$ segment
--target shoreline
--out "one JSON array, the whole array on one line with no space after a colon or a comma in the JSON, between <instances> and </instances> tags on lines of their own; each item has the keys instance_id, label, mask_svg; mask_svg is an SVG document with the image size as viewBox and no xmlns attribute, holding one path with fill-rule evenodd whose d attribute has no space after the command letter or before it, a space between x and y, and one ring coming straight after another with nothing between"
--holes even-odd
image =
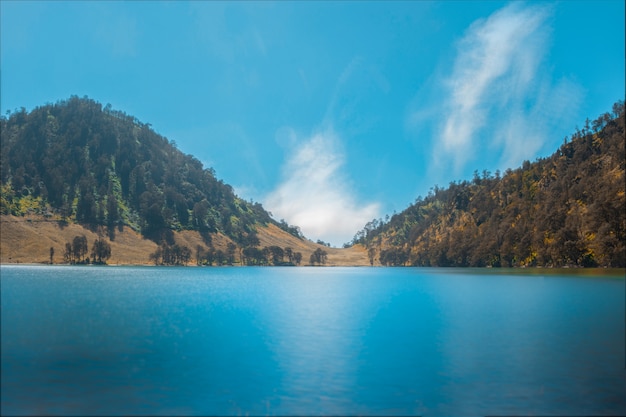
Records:
<instances>
[{"instance_id":1,"label":"shoreline","mask_svg":"<svg viewBox=\"0 0 626 417\"><path fill-rule=\"evenodd\" d=\"M90 245L95 239L105 237L111 245L111 258L107 260L109 265L132 265L143 266L154 265L149 256L158 249L158 245L129 227L125 227L121 230L115 229L114 239L107 239L107 231L105 227L91 227L69 222L62 225L56 220L35 216L18 217L7 215L0 215L1 232L0 237L0 264L29 264L50 265L50 248L54 248L53 264L63 264L62 260L66 242L71 242L74 237L84 235ZM266 226L258 225L257 230L260 243L258 247L278 246L282 248L290 247L295 252L301 252L303 261L300 266L305 266L304 261L308 262L309 255L320 247L328 253L326 266L370 266L366 249L360 246L348 248L329 248L305 239L298 239L272 224ZM209 247L197 231L190 230L174 231L175 243L189 248L193 255L199 245L205 252ZM234 242L222 233L211 234L211 246L226 253L228 245ZM186 266L196 266L195 256ZM240 262L238 251L234 260Z\"/></svg>"},{"instance_id":2,"label":"shoreline","mask_svg":"<svg viewBox=\"0 0 626 417\"><path fill-rule=\"evenodd\" d=\"M586 276L591 277L595 276L602 277L614 277L626 279L626 268L593 267L595 268L571 267L554 268L550 267L514 267L510 268L474 267L438 267L404 266L389 267L378 265L310 265L298 265L297 268L364 268L417 269L445 273L456 272L466 274L505 275L547 276L554 275ZM262 265L230 265L212 266L191 264L185 265L156 265L152 263L138 264L106 264L102 265L94 264L41 263L31 262L27 263L15 262L0 262L0 267L13 267L18 266L31 267L35 266L40 267L111 267L139 267L162 268L205 268L210 269L233 268L284 268L287 266Z\"/></svg>"}]
</instances>

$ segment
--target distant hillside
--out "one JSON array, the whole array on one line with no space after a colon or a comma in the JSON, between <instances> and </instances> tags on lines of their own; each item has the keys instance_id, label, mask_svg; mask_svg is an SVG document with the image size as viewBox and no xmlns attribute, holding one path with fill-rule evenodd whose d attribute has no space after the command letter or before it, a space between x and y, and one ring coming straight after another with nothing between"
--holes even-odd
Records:
<instances>
[{"instance_id":1,"label":"distant hillside","mask_svg":"<svg viewBox=\"0 0 626 417\"><path fill-rule=\"evenodd\" d=\"M50 247L54 250L52 259L55 264L64 262L64 248L67 242L71 242L75 236L85 236L90 247L100 235L101 230L74 223L65 223L44 218L38 215L15 216L7 215L0 215L0 263L50 263ZM325 248L306 239L301 239L289 234L272 223L265 226L257 226L258 248L274 247L291 248L294 253L300 252L303 257L301 265L309 265L310 255L320 248L329 252L325 266L362 266L369 265L365 248L360 245L347 249ZM120 232L118 228L114 241L110 241L111 257L106 262L113 265L146 265L154 263L149 256L159 249L157 244L128 227L124 227ZM210 249L228 254L229 246L235 243L222 233L213 234L211 244L207 245L197 231L190 230L172 231L172 241L180 246L188 247L191 251L191 256L187 264L194 265L198 262L198 247L200 247L201 263L207 263L206 252ZM241 265L243 251L235 250L233 265ZM215 258L212 265L219 264ZM228 264L228 259L224 259L224 264Z\"/></svg>"},{"instance_id":2,"label":"distant hillside","mask_svg":"<svg viewBox=\"0 0 626 417\"><path fill-rule=\"evenodd\" d=\"M353 243L367 245L371 260L387 265L444 266L545 266L549 267L578 266L626 267L625 130L624 102L617 102L611 114L606 112L593 122L588 121L582 131L577 131L550 157L532 162L525 161L521 168L500 173L476 172L472 181L453 182L446 188L434 187L427 197L418 199L407 209L385 221L374 220L355 236Z\"/></svg>"},{"instance_id":3,"label":"distant hillside","mask_svg":"<svg viewBox=\"0 0 626 417\"><path fill-rule=\"evenodd\" d=\"M152 128L133 117L87 98L74 97L67 100L45 105L28 112L23 109L0 119L1 149L1 187L0 214L7 216L37 216L64 224L78 224L108 236L110 242L127 227L158 244L175 245L174 232L197 231L205 247L211 247L213 237L220 234L240 248L259 245L258 227L276 226L297 239L302 239L299 229L274 220L260 204L244 201L235 195L231 186L216 178L213 170L204 168L197 159L178 150L173 142L155 132Z\"/></svg>"}]
</instances>

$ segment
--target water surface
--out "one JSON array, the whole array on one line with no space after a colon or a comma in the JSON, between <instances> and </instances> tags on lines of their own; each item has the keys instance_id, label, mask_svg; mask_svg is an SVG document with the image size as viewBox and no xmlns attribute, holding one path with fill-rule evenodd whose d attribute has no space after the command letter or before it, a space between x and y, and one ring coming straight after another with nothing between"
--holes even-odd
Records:
<instances>
[{"instance_id":1,"label":"water surface","mask_svg":"<svg viewBox=\"0 0 626 417\"><path fill-rule=\"evenodd\" d=\"M623 277L553 275L535 271L534 275L480 270L392 268L202 268L1 266L1 414L116 415L425 415L626 415L625 283Z\"/></svg>"}]
</instances>

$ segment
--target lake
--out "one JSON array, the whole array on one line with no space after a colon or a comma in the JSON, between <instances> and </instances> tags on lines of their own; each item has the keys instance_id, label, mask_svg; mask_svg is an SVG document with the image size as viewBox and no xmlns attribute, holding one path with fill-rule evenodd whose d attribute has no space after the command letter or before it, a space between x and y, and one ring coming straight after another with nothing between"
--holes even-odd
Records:
<instances>
[{"instance_id":1,"label":"lake","mask_svg":"<svg viewBox=\"0 0 626 417\"><path fill-rule=\"evenodd\" d=\"M1 266L1 414L6 415L332 415L473 416L496 415L626 415L625 282L623 276L583 276L535 270L530 274L519 271L401 268L256 268Z\"/></svg>"}]
</instances>

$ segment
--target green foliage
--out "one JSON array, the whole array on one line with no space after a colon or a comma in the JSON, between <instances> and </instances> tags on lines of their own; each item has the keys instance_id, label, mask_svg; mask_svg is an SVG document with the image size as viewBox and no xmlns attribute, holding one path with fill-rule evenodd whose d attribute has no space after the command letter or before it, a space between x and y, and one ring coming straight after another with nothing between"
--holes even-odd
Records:
<instances>
[{"instance_id":1,"label":"green foliage","mask_svg":"<svg viewBox=\"0 0 626 417\"><path fill-rule=\"evenodd\" d=\"M268 256L269 250L262 250L256 247L245 247L242 252L243 256L243 262L247 265L257 266L262 265L268 265Z\"/></svg>"},{"instance_id":2,"label":"green foliage","mask_svg":"<svg viewBox=\"0 0 626 417\"><path fill-rule=\"evenodd\" d=\"M284 251L281 247L277 246L271 246L269 247L268 247L270 254L272 262L275 265L280 265L283 263L284 255Z\"/></svg>"},{"instance_id":3,"label":"green foliage","mask_svg":"<svg viewBox=\"0 0 626 417\"><path fill-rule=\"evenodd\" d=\"M299 252L294 252L293 257L293 263L296 265L300 265L302 260L302 254Z\"/></svg>"},{"instance_id":4,"label":"green foliage","mask_svg":"<svg viewBox=\"0 0 626 417\"><path fill-rule=\"evenodd\" d=\"M76 263L82 263L86 260L84 258L88 251L87 238L83 235L74 237L72 244L72 254L73 258Z\"/></svg>"},{"instance_id":5,"label":"green foliage","mask_svg":"<svg viewBox=\"0 0 626 417\"><path fill-rule=\"evenodd\" d=\"M95 240L92 249L91 255L93 263L102 264L106 264L106 261L110 258L111 254L111 248L110 244L103 239L100 238Z\"/></svg>"},{"instance_id":6,"label":"green foliage","mask_svg":"<svg viewBox=\"0 0 626 417\"><path fill-rule=\"evenodd\" d=\"M284 219L281 219L277 224L281 229L292 235L298 238L303 240L304 236L301 231L301 229L297 226L292 226L287 223Z\"/></svg>"},{"instance_id":7,"label":"green foliage","mask_svg":"<svg viewBox=\"0 0 626 417\"><path fill-rule=\"evenodd\" d=\"M371 266L375 265L374 264L375 257L376 253L376 249L373 247L369 247L368 250L368 258Z\"/></svg>"},{"instance_id":8,"label":"green foliage","mask_svg":"<svg viewBox=\"0 0 626 417\"><path fill-rule=\"evenodd\" d=\"M418 198L414 204L386 221L374 220L355 236L351 244L359 243L378 250L380 262L384 265L451 266L502 267L543 266L551 267L576 266L626 267L625 129L624 102L617 102L612 114L606 113L564 142L560 149L550 157L533 162L525 161L521 168L500 173L476 172L472 181L452 182L447 189L434 187L426 198Z\"/></svg>"},{"instance_id":9,"label":"green foliage","mask_svg":"<svg viewBox=\"0 0 626 417\"><path fill-rule=\"evenodd\" d=\"M312 265L318 264L319 265L325 264L327 259L327 252L321 249L322 248L317 248L310 256L309 262Z\"/></svg>"},{"instance_id":10,"label":"green foliage","mask_svg":"<svg viewBox=\"0 0 626 417\"><path fill-rule=\"evenodd\" d=\"M97 238L92 247L91 258L87 257L85 258L88 252L88 245L87 238L83 235L80 236L75 236L72 241L65 244L64 258L64 262L72 264L89 264L90 262L100 264L106 264L106 260L110 259L111 253L111 249L110 244L103 239ZM50 247L50 262L52 265L52 261L54 254L54 248Z\"/></svg>"},{"instance_id":11,"label":"green foliage","mask_svg":"<svg viewBox=\"0 0 626 417\"><path fill-rule=\"evenodd\" d=\"M241 253L242 264L257 266L265 266L269 265L280 266L291 266L300 264L302 257L302 253L293 251L293 249L289 247L283 248L274 245L261 249L255 246L249 246L244 248ZM285 257L287 257L287 261L285 261Z\"/></svg>"},{"instance_id":12,"label":"green foliage","mask_svg":"<svg viewBox=\"0 0 626 417\"><path fill-rule=\"evenodd\" d=\"M163 242L157 249L156 251L150 254L150 258L154 263L156 265L170 265L183 266L188 264L191 259L191 251L187 246L175 244L173 245L169 245Z\"/></svg>"},{"instance_id":13,"label":"green foliage","mask_svg":"<svg viewBox=\"0 0 626 417\"><path fill-rule=\"evenodd\" d=\"M23 109L6 117L0 117L1 149L0 172L1 188L0 213L20 216L28 214L47 214L83 224L107 226L111 232L116 226L127 225L159 243L171 235L166 231L190 229L199 231L207 243L211 241L210 233L222 232L237 242L255 230L256 225L274 223L283 228L291 226L275 222L260 204L241 200L234 193L232 187L215 178L213 169L205 169L197 159L178 150L173 143L133 117L87 98L72 97L67 100L38 107L28 113Z\"/></svg>"},{"instance_id":14,"label":"green foliage","mask_svg":"<svg viewBox=\"0 0 626 417\"><path fill-rule=\"evenodd\" d=\"M393 248L385 250L381 250L379 259L381 264L387 266L405 266L409 259L409 255L408 251L396 248ZM370 258L370 263L373 264L373 260L374 259Z\"/></svg>"}]
</instances>

